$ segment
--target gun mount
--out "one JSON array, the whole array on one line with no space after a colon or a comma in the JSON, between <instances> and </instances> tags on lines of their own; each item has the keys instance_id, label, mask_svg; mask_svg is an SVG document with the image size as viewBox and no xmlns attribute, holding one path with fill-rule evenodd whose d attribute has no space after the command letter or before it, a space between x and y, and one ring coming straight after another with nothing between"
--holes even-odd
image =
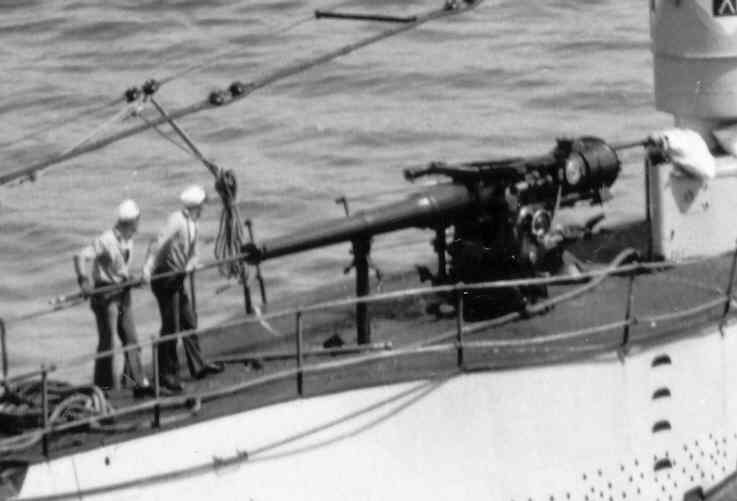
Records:
<instances>
[{"instance_id":1,"label":"gun mount","mask_svg":"<svg viewBox=\"0 0 737 501\"><path fill-rule=\"evenodd\" d=\"M558 140L556 146L550 153L538 156L453 164L434 162L423 168L405 170L405 178L411 181L423 176L438 175L449 177L451 182L428 187L401 201L322 222L305 229L243 247L247 262L254 263L341 242L352 242L356 275L356 295L361 296L369 294L369 258L372 236L412 227L436 230L435 249L438 255L438 271L436 275L428 274L434 283L474 282L498 279L528 277L543 272L556 272L562 264L562 245L571 235L554 227L555 214L559 207L571 206L581 201L600 203L608 199L608 189L620 173L620 161L614 149L602 140L594 137L584 137L573 140ZM487 316L518 307L545 294L542 290L501 291L507 299L486 312ZM366 304L359 304L357 310L358 342L363 343L371 341ZM482 309L489 304L482 296L480 304L469 303L471 309ZM453 242L448 246L446 240L447 229L453 226ZM446 269L446 251L451 257L450 270Z\"/></svg>"}]
</instances>

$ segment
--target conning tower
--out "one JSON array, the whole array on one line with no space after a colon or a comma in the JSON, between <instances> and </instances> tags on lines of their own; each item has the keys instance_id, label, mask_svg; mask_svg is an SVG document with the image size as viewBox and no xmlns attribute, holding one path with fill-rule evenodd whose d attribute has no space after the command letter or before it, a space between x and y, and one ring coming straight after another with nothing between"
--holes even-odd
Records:
<instances>
[{"instance_id":1,"label":"conning tower","mask_svg":"<svg viewBox=\"0 0 737 501\"><path fill-rule=\"evenodd\" d=\"M711 146L714 142L710 133L716 126L737 121L737 0L650 0L650 26L654 59L654 88L656 109L674 114L676 125L697 130Z\"/></svg>"},{"instance_id":2,"label":"conning tower","mask_svg":"<svg viewBox=\"0 0 737 501\"><path fill-rule=\"evenodd\" d=\"M737 232L734 217L737 207L737 124L737 0L649 0L650 27L654 60L654 85L655 105L658 110L673 114L676 127L697 131L711 152L692 144L681 145L686 157L695 158L704 165L711 163L712 175L699 177L687 173L688 167L671 156L651 151L647 159L646 180L648 192L648 217L651 222L652 250L654 255L673 260L712 255L734 249Z\"/></svg>"}]
</instances>

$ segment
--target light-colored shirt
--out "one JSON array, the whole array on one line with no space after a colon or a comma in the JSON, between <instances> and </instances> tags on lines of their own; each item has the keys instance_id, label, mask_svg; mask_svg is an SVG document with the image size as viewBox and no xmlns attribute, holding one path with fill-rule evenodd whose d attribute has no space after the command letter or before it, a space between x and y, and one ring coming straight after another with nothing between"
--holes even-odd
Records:
<instances>
[{"instance_id":1,"label":"light-colored shirt","mask_svg":"<svg viewBox=\"0 0 737 501\"><path fill-rule=\"evenodd\" d=\"M92 241L92 243L81 250L80 257L85 261L93 261L92 270L92 278L95 283L120 283L126 281L129 277L129 269L133 248L133 239L124 239L116 229L111 229L106 231Z\"/></svg>"},{"instance_id":2,"label":"light-colored shirt","mask_svg":"<svg viewBox=\"0 0 737 501\"><path fill-rule=\"evenodd\" d=\"M159 233L156 240L149 249L149 254L144 267L144 273L152 274L157 270L164 271L185 270L188 264L196 265L198 258L198 224L192 220L186 210L173 212L169 217L166 224Z\"/></svg>"}]
</instances>

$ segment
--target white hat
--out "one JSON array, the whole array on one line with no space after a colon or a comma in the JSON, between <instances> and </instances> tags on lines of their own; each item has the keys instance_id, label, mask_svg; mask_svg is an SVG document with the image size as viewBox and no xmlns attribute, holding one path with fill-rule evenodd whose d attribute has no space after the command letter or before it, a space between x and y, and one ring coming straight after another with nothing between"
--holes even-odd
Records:
<instances>
[{"instance_id":1,"label":"white hat","mask_svg":"<svg viewBox=\"0 0 737 501\"><path fill-rule=\"evenodd\" d=\"M201 187L197 185L192 185L184 190L180 196L181 203L182 202L186 208L200 206L204 202L206 198L206 194L205 190Z\"/></svg>"},{"instance_id":2,"label":"white hat","mask_svg":"<svg viewBox=\"0 0 737 501\"><path fill-rule=\"evenodd\" d=\"M122 202L118 207L117 213L118 221L132 221L136 219L140 216L140 210L137 204L131 199L127 199Z\"/></svg>"}]
</instances>

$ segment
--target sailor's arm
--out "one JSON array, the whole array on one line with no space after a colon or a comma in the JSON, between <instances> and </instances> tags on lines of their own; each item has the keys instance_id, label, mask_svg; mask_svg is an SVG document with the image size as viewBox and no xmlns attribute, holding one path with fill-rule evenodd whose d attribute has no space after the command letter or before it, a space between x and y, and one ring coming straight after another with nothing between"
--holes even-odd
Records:
<instances>
[{"instance_id":1,"label":"sailor's arm","mask_svg":"<svg viewBox=\"0 0 737 501\"><path fill-rule=\"evenodd\" d=\"M165 225L160 231L156 239L152 241L148 248L142 272L142 280L147 283L150 281L152 275L157 261L158 261L160 252L167 247L176 236L180 230L180 225L174 213L167 221Z\"/></svg>"},{"instance_id":2,"label":"sailor's arm","mask_svg":"<svg viewBox=\"0 0 737 501\"><path fill-rule=\"evenodd\" d=\"M77 281L82 291L87 296L93 289L91 278L88 269L89 262L95 259L96 255L95 249L93 244L91 244L86 246L79 252L73 256L73 261L75 272L77 276Z\"/></svg>"},{"instance_id":3,"label":"sailor's arm","mask_svg":"<svg viewBox=\"0 0 737 501\"><path fill-rule=\"evenodd\" d=\"M156 240L152 240L148 246L143 266L141 280L145 283L150 283L151 275L154 264L158 250Z\"/></svg>"},{"instance_id":4,"label":"sailor's arm","mask_svg":"<svg viewBox=\"0 0 737 501\"><path fill-rule=\"evenodd\" d=\"M193 244L193 250L191 255L186 264L185 269L187 272L191 272L195 270L199 264L199 238L196 238Z\"/></svg>"}]
</instances>

